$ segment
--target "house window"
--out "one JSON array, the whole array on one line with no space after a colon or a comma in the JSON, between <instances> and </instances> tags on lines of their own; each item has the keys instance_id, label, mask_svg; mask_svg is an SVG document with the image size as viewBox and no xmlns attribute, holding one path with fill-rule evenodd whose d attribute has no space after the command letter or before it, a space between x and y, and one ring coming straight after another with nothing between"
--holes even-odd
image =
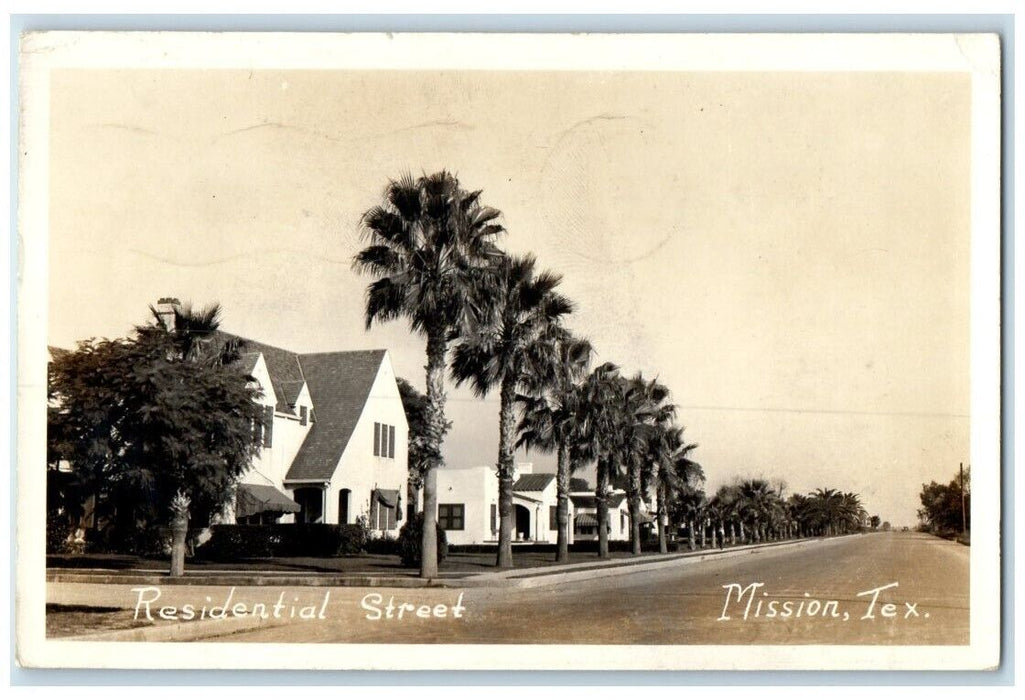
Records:
<instances>
[{"instance_id":1,"label":"house window","mask_svg":"<svg viewBox=\"0 0 1025 700\"><path fill-rule=\"evenodd\" d=\"M439 504L438 509L438 525L445 530L464 530L464 504Z\"/></svg>"},{"instance_id":2,"label":"house window","mask_svg":"<svg viewBox=\"0 0 1025 700\"><path fill-rule=\"evenodd\" d=\"M375 422L374 427L374 456L378 456L388 458L394 458L395 454L395 427L391 425Z\"/></svg>"},{"instance_id":3,"label":"house window","mask_svg":"<svg viewBox=\"0 0 1025 700\"><path fill-rule=\"evenodd\" d=\"M558 530L558 505L552 505L549 509L549 530L554 531Z\"/></svg>"},{"instance_id":4,"label":"house window","mask_svg":"<svg viewBox=\"0 0 1025 700\"><path fill-rule=\"evenodd\" d=\"M308 408L304 405L299 406L300 416L300 425L304 426L307 425L308 419Z\"/></svg>"},{"instance_id":5,"label":"house window","mask_svg":"<svg viewBox=\"0 0 1025 700\"><path fill-rule=\"evenodd\" d=\"M498 529L497 504L492 503L490 506L490 529L493 534L497 533Z\"/></svg>"}]
</instances>

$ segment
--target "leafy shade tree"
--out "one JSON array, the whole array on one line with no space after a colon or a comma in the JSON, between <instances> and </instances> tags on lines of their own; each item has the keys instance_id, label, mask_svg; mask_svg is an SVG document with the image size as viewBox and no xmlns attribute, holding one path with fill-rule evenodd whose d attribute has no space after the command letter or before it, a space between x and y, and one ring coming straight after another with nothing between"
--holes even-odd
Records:
<instances>
[{"instance_id":1,"label":"leafy shade tree","mask_svg":"<svg viewBox=\"0 0 1025 700\"><path fill-rule=\"evenodd\" d=\"M881 518L877 515L872 515L870 518L870 527L874 530L878 529L881 524Z\"/></svg>"},{"instance_id":2,"label":"leafy shade tree","mask_svg":"<svg viewBox=\"0 0 1025 700\"><path fill-rule=\"evenodd\" d=\"M408 471L407 492L408 518L412 518L419 510L418 496L423 485L427 450L427 419L429 407L428 397L403 378L398 378L397 383L408 425Z\"/></svg>"},{"instance_id":3,"label":"leafy shade tree","mask_svg":"<svg viewBox=\"0 0 1025 700\"><path fill-rule=\"evenodd\" d=\"M949 533L962 531L962 502L964 510L964 521L969 531L971 523L970 492L967 480L962 491L960 476L955 476L953 480L945 485L932 481L928 485L923 484L920 496L922 507L918 511L918 515L926 530L935 533Z\"/></svg>"},{"instance_id":4,"label":"leafy shade tree","mask_svg":"<svg viewBox=\"0 0 1025 700\"><path fill-rule=\"evenodd\" d=\"M480 203L480 192L464 191L455 175L443 171L414 180L409 174L387 184L383 203L368 210L362 218L365 240L370 244L354 257L355 270L376 277L366 291L366 324L368 329L375 323L407 318L411 331L426 338L426 393L428 402L423 450L424 488L424 520L421 577L436 578L438 570L436 534L437 518L436 469L443 464L442 443L450 426L445 417L445 380L449 343L459 335L464 317L469 309L471 291L503 255L494 242L505 229L497 222L501 212Z\"/></svg>"},{"instance_id":5,"label":"leafy shade tree","mask_svg":"<svg viewBox=\"0 0 1025 700\"><path fill-rule=\"evenodd\" d=\"M553 381L530 388L530 393L518 397L523 412L517 431L519 436L516 446L539 450L546 453L557 452L556 486L557 490L557 539L556 562L568 561L569 520L569 496L571 475L583 465L579 450L574 448L582 402L581 381L586 374L593 348L586 339L576 338L564 331L556 340L552 349L557 362Z\"/></svg>"},{"instance_id":6,"label":"leafy shade tree","mask_svg":"<svg viewBox=\"0 0 1025 700\"><path fill-rule=\"evenodd\" d=\"M56 353L49 367L48 451L51 471L65 460L71 467L75 500L94 499L97 520L110 522L113 539L128 542L147 529L166 524L173 495L180 489L190 497L192 522L204 524L227 503L238 480L258 452L263 409L257 402L262 392L233 364L194 361L194 355L182 352L181 337L160 327L143 327L128 339L82 341L75 350Z\"/></svg>"},{"instance_id":7,"label":"leafy shade tree","mask_svg":"<svg viewBox=\"0 0 1025 700\"><path fill-rule=\"evenodd\" d=\"M562 276L548 272L535 273L536 260L532 255L505 258L496 264L491 275L482 275L475 291L473 304L466 315L461 340L455 348L451 372L458 386L468 381L477 397L484 397L497 387L499 394L499 439L497 469L499 488L499 535L497 567L506 568L513 566L512 556L514 455L517 438L515 409L517 396L523 391L545 387L555 388L559 384L556 347L562 333L561 320L574 309L570 300L556 291Z\"/></svg>"}]
</instances>

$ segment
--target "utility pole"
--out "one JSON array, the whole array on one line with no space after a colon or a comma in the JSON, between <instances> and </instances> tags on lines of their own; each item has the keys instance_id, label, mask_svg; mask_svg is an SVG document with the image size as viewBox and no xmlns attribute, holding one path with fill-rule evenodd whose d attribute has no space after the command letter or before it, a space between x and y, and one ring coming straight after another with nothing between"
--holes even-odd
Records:
<instances>
[{"instance_id":1,"label":"utility pole","mask_svg":"<svg viewBox=\"0 0 1025 700\"><path fill-rule=\"evenodd\" d=\"M960 487L962 517L962 535L966 534L967 529L966 524L965 492L964 489L964 469L963 462L959 463Z\"/></svg>"}]
</instances>

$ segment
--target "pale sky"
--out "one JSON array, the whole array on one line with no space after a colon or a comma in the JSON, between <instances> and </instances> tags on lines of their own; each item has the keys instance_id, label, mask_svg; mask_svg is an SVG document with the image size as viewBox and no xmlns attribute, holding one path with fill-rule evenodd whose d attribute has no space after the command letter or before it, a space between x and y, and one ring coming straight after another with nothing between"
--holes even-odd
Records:
<instances>
[{"instance_id":1,"label":"pale sky","mask_svg":"<svg viewBox=\"0 0 1025 700\"><path fill-rule=\"evenodd\" d=\"M398 373L423 388L424 343L400 321L363 331L363 291L370 280L351 271L361 213L377 203L389 178L447 168L504 214L507 251L536 253L540 264L565 275L563 290L579 305L569 324L596 345L597 357L666 382L712 489L739 476L785 480L787 493L829 487L859 492L869 512L897 524L914 524L921 482L949 480L969 454L969 81L967 75L911 73L707 73L207 71L144 71L54 71L51 86L49 343L69 347L84 337L125 335L161 295L224 306L224 329L300 352L388 347ZM495 463L498 400L476 401L467 390L450 390L446 457L453 466ZM553 459L533 454L526 458L549 470Z\"/></svg>"}]
</instances>

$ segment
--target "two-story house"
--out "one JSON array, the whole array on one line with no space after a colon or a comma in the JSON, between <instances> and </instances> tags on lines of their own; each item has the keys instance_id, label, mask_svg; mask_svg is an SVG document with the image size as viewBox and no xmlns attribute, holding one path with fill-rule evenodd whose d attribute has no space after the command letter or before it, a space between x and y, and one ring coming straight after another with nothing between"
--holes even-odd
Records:
<instances>
[{"instance_id":1,"label":"two-story house","mask_svg":"<svg viewBox=\"0 0 1025 700\"><path fill-rule=\"evenodd\" d=\"M396 535L404 520L402 500L407 484L407 424L390 357L386 350L297 353L219 331L213 341L242 340L240 366L260 385L266 420L259 454L237 488L233 511L228 517L238 522L301 522L339 524L353 523L362 515L375 533Z\"/></svg>"}]
</instances>

